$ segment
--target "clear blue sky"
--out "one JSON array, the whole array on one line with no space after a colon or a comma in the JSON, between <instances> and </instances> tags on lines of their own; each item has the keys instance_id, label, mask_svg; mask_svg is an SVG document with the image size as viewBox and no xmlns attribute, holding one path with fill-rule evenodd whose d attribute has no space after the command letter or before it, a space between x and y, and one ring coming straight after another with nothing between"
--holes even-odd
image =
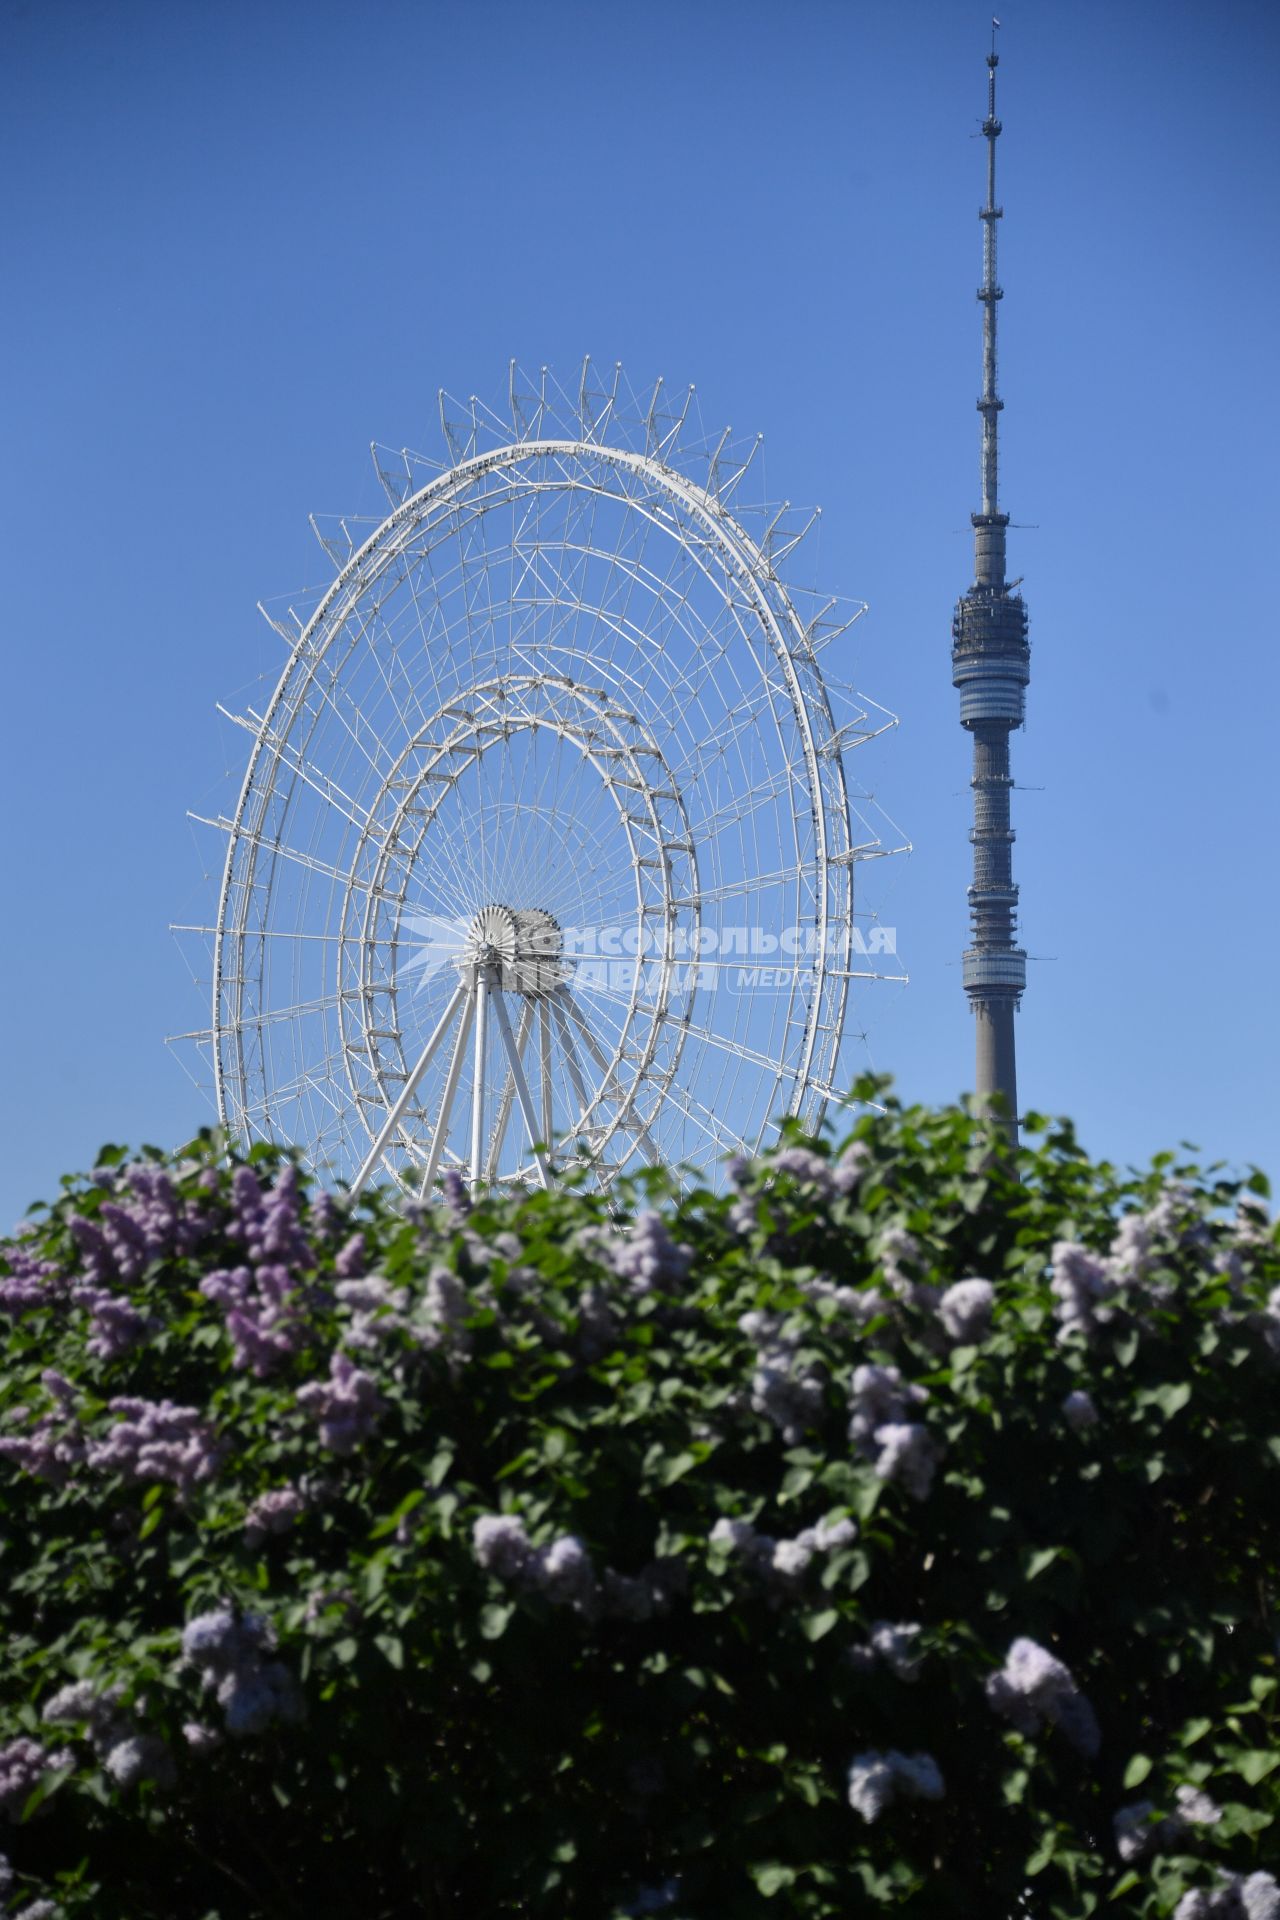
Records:
<instances>
[{"instance_id":1,"label":"clear blue sky","mask_svg":"<svg viewBox=\"0 0 1280 1920\"><path fill-rule=\"evenodd\" d=\"M770 492L824 505L819 583L869 600L850 674L903 718L879 769L878 792L918 849L899 874L891 908L913 984L885 994L871 1046L906 1096L941 1102L970 1084L972 1035L957 968L965 933L968 754L948 676L950 609L970 578L969 509L976 504L982 107L989 12L957 0L683 0L683 4L246 0L36 1L0 8L6 630L0 1220L6 1223L109 1138L172 1144L210 1116L162 1041L208 1018L166 925L210 916L221 846L184 817L229 805L248 744L213 713L260 697L284 656L253 603L324 577L306 513L378 508L367 443L429 444L437 387L498 398L510 355L572 373L583 353L698 388L705 422L765 431ZM1276 978L1278 267L1280 16L1270 0L1008 0L1002 12L1002 431L1013 572L1025 574L1034 645L1028 728L1015 742L1017 845L1031 980L1018 1028L1023 1103L1074 1115L1090 1148L1129 1161L1189 1137L1214 1154L1280 1168Z\"/></svg>"}]
</instances>

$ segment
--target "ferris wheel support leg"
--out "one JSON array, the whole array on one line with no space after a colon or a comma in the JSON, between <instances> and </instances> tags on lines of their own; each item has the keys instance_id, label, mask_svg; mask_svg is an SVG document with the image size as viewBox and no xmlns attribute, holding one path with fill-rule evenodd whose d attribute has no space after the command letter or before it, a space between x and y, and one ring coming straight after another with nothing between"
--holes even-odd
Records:
<instances>
[{"instance_id":1,"label":"ferris wheel support leg","mask_svg":"<svg viewBox=\"0 0 1280 1920\"><path fill-rule=\"evenodd\" d=\"M502 1042L508 1058L511 1076L515 1083L517 1096L529 1136L530 1145L534 1150L541 1180L544 1188L550 1185L549 1173L544 1154L538 1150L538 1126L524 1071L512 1032L502 992L499 988L494 995L494 1007Z\"/></svg>"},{"instance_id":2,"label":"ferris wheel support leg","mask_svg":"<svg viewBox=\"0 0 1280 1920\"><path fill-rule=\"evenodd\" d=\"M477 975L475 987L475 1051L471 1119L471 1144L469 1166L470 1181L473 1192L479 1192L483 1186L484 1104L484 1079L487 1053L489 1004L494 991L493 973L489 968L482 968Z\"/></svg>"},{"instance_id":3,"label":"ferris wheel support leg","mask_svg":"<svg viewBox=\"0 0 1280 1920\"><path fill-rule=\"evenodd\" d=\"M466 1000L441 1100L440 1108L433 1135L421 1192L424 1199L430 1195L445 1143L452 1106L461 1072L474 1012L474 996L465 986Z\"/></svg>"},{"instance_id":4,"label":"ferris wheel support leg","mask_svg":"<svg viewBox=\"0 0 1280 1920\"><path fill-rule=\"evenodd\" d=\"M554 1145L554 1105L553 1101L551 1016L548 1003L544 1000L539 1011L540 1069L540 1082L542 1113L542 1139L548 1147Z\"/></svg>"},{"instance_id":5,"label":"ferris wheel support leg","mask_svg":"<svg viewBox=\"0 0 1280 1920\"><path fill-rule=\"evenodd\" d=\"M553 1009L559 1032L560 1042L576 1097L580 1105L580 1119L585 1121L590 1104L570 1026L557 994L548 1004Z\"/></svg>"},{"instance_id":6,"label":"ferris wheel support leg","mask_svg":"<svg viewBox=\"0 0 1280 1920\"><path fill-rule=\"evenodd\" d=\"M585 1019L569 993L562 989L563 1005L568 1016L577 1027L596 1066L605 1077L601 1090L607 1090L611 1082L616 1102L624 1111L623 1124L637 1135L652 1164L659 1164L658 1151L647 1129L638 1117L629 1117L625 1111L630 1103L618 1079Z\"/></svg>"},{"instance_id":7,"label":"ferris wheel support leg","mask_svg":"<svg viewBox=\"0 0 1280 1920\"><path fill-rule=\"evenodd\" d=\"M485 1178L492 1183L496 1177L501 1150L515 1097L515 1084L514 1077L508 1069L490 1142ZM516 1051L522 1056L527 1040L534 1012L534 1002L528 999L524 1004L516 1036Z\"/></svg>"},{"instance_id":8,"label":"ferris wheel support leg","mask_svg":"<svg viewBox=\"0 0 1280 1920\"><path fill-rule=\"evenodd\" d=\"M349 1190L349 1201L354 1202L363 1190L392 1138L411 1101L421 1079L436 1052L466 992L465 985L460 982L386 1119Z\"/></svg>"}]
</instances>

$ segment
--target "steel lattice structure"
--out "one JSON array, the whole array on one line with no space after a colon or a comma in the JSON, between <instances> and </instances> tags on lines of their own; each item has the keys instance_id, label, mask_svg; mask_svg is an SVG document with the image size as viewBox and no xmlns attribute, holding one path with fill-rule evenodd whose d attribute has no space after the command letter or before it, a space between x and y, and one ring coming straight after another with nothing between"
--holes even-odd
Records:
<instances>
[{"instance_id":1,"label":"steel lattice structure","mask_svg":"<svg viewBox=\"0 0 1280 1920\"><path fill-rule=\"evenodd\" d=\"M291 655L266 712L241 717L254 742L228 839L213 949L213 1060L220 1119L238 1135L298 1141L327 1176L359 1187L382 1170L418 1191L452 1167L473 1182L548 1179L558 1165L585 1161L605 1186L624 1167L659 1161L702 1168L759 1143L782 1114L818 1127L829 1097L843 1093L841 1047L852 982L886 975L865 953L854 898L858 863L897 849L868 797L850 791L844 756L894 720L861 698L838 720L818 652L865 609L808 606L779 572L809 524L785 507L760 514L738 505L759 444L691 440L692 387L668 413L662 383L638 403L618 369L601 383L588 362L573 401L544 373L530 384L512 367L508 417L440 396L448 459L373 451L392 510L370 532L348 520L316 528L338 571L308 611L278 624Z\"/></svg>"}]
</instances>

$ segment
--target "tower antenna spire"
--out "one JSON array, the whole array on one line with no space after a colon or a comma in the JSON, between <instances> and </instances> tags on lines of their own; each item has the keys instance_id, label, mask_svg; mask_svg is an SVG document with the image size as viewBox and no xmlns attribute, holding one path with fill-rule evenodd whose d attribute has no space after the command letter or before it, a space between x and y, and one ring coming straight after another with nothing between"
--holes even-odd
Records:
<instances>
[{"instance_id":1,"label":"tower antenna spire","mask_svg":"<svg viewBox=\"0 0 1280 1920\"><path fill-rule=\"evenodd\" d=\"M983 376L977 407L981 417L981 508L970 516L975 530L975 582L958 603L952 625L953 683L960 692L961 723L973 739L973 873L968 895L972 940L963 957L963 985L976 1021L976 1091L982 1104L998 1095L1012 1142L1017 1143L1018 1121L1014 1018L1026 984L1026 953L1016 942L1017 888L1012 879L1009 734L1024 721L1029 668L1028 615L1022 598L1006 584L1006 532L1010 518L999 506L998 419L1004 405L997 392L997 310L1004 293L997 281L997 224L1004 212L996 203L996 143L1003 130L996 111L997 21L993 16L986 117L981 127L987 146L987 196L978 214L983 224L983 279L977 295L982 308Z\"/></svg>"}]
</instances>

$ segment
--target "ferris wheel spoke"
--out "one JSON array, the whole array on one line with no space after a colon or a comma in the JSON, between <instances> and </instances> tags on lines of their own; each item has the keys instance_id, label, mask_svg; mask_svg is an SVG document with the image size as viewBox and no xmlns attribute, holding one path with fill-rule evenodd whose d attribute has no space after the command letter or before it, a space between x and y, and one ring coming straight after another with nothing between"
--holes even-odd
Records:
<instances>
[{"instance_id":1,"label":"ferris wheel spoke","mask_svg":"<svg viewBox=\"0 0 1280 1920\"><path fill-rule=\"evenodd\" d=\"M653 1164L658 1164L659 1155L646 1128L634 1110L634 1089L629 1093L623 1088L614 1066L605 1055L581 1010L567 990L561 989L557 997L560 1009L566 1020L565 1030L570 1048L574 1052L573 1036L569 1023L576 1027L602 1078L600 1091L612 1100L618 1110L617 1124L636 1134Z\"/></svg>"},{"instance_id":2,"label":"ferris wheel spoke","mask_svg":"<svg viewBox=\"0 0 1280 1920\"><path fill-rule=\"evenodd\" d=\"M694 1099L686 1086L671 1086L664 1097L664 1104L674 1109L685 1119L691 1122L713 1144L717 1151L727 1155L744 1150L745 1143L726 1128L713 1112Z\"/></svg>"}]
</instances>

